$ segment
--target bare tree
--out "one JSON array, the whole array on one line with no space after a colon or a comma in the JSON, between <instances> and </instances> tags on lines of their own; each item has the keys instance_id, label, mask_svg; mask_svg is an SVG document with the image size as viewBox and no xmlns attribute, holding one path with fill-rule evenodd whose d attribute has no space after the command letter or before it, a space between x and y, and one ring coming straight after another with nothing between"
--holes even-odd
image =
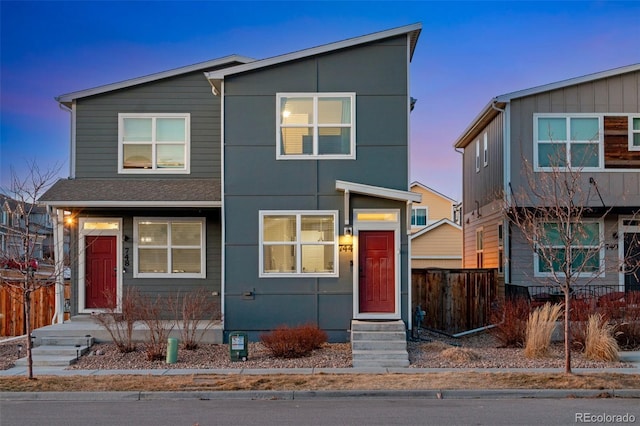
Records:
<instances>
[{"instance_id":1,"label":"bare tree","mask_svg":"<svg viewBox=\"0 0 640 426\"><path fill-rule=\"evenodd\" d=\"M601 276L604 272L604 255L605 245L603 236L604 217L612 210L602 204L596 208L591 206L597 205L599 193L593 190L593 182L585 177L581 167L572 167L561 160L549 162L550 166L539 172L534 172L529 161L523 160L524 166L522 172L525 183L520 190L505 197L505 212L513 228L520 231L522 238L533 250L537 269L540 275L544 276L545 284L555 287L564 297L564 335L565 373L571 373L571 307L572 295L579 287L588 285Z\"/></svg>"},{"instance_id":2,"label":"bare tree","mask_svg":"<svg viewBox=\"0 0 640 426\"><path fill-rule=\"evenodd\" d=\"M0 224L5 238L4 244L0 248L4 266L14 268L13 274L2 274L0 285L7 287L11 290L14 296L22 299L27 339L27 374L29 379L33 379L33 366L31 334L32 330L31 317L32 295L39 289L55 285L55 278L57 274L62 274L62 268L57 267L45 274L37 272L37 259L40 255L43 228L47 225L40 220L35 219L39 214L43 208L36 203L38 199L57 178L60 167L56 165L43 171L35 161L28 161L23 178L14 168L11 168L11 180L8 188L1 188L6 203L10 204L11 212L11 219L5 224Z\"/></svg>"}]
</instances>

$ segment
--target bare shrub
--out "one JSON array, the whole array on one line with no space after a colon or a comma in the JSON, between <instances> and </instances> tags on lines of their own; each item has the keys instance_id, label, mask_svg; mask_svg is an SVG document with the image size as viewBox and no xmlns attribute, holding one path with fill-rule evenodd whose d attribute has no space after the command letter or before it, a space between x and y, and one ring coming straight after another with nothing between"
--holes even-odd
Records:
<instances>
[{"instance_id":1,"label":"bare shrub","mask_svg":"<svg viewBox=\"0 0 640 426\"><path fill-rule=\"evenodd\" d=\"M261 334L260 339L272 356L280 358L297 358L309 355L314 349L318 349L326 342L328 337L326 333L314 325L305 325L292 328L285 326L281 326L269 333Z\"/></svg>"},{"instance_id":2,"label":"bare shrub","mask_svg":"<svg viewBox=\"0 0 640 426\"><path fill-rule=\"evenodd\" d=\"M627 350L633 350L640 347L640 292L634 291L625 294L624 299L624 306L617 306L617 315L615 315L617 328L616 339L620 347Z\"/></svg>"},{"instance_id":3,"label":"bare shrub","mask_svg":"<svg viewBox=\"0 0 640 426\"><path fill-rule=\"evenodd\" d=\"M589 317L588 321L585 344L585 356L589 359L601 361L615 361L619 360L618 352L619 348L614 335L614 330L615 326L608 323L601 314L594 314Z\"/></svg>"},{"instance_id":4,"label":"bare shrub","mask_svg":"<svg viewBox=\"0 0 640 426\"><path fill-rule=\"evenodd\" d=\"M213 299L206 288L200 288L180 296L179 292L176 297L170 300L175 317L176 322L180 329L180 340L183 348L187 350L193 350L197 349L206 331L214 325L214 321L221 319L220 310L220 303L218 298Z\"/></svg>"},{"instance_id":5,"label":"bare shrub","mask_svg":"<svg viewBox=\"0 0 640 426\"><path fill-rule=\"evenodd\" d=\"M556 323L562 312L562 306L559 304L552 305L547 302L544 306L535 309L530 313L527 325L527 334L524 352L525 356L529 358L536 358L545 356L548 352L550 346L552 334L555 327Z\"/></svg>"},{"instance_id":6,"label":"bare shrub","mask_svg":"<svg viewBox=\"0 0 640 426\"><path fill-rule=\"evenodd\" d=\"M450 361L456 362L460 363L473 361L477 360L481 358L476 352L471 349L467 348L453 347L443 350L440 354L440 356Z\"/></svg>"},{"instance_id":7,"label":"bare shrub","mask_svg":"<svg viewBox=\"0 0 640 426\"><path fill-rule=\"evenodd\" d=\"M146 339L143 343L145 353L148 360L162 360L166 353L167 341L168 337L175 325L175 321L170 321L163 318L163 313L168 311L168 304L166 299L162 299L158 294L154 299L148 295L140 296L139 310L140 320L148 327L148 332Z\"/></svg>"},{"instance_id":8,"label":"bare shrub","mask_svg":"<svg viewBox=\"0 0 640 426\"><path fill-rule=\"evenodd\" d=\"M508 299L491 312L491 323L495 325L490 331L501 344L502 347L523 347L526 339L527 320L530 310L530 306L528 300L520 297Z\"/></svg>"},{"instance_id":9,"label":"bare shrub","mask_svg":"<svg viewBox=\"0 0 640 426\"><path fill-rule=\"evenodd\" d=\"M124 293L120 311L115 303L111 304L102 312L99 312L92 315L93 320L106 329L118 350L122 353L131 352L135 350L135 345L133 341L133 331L135 323L140 319L139 305L140 301L140 294L136 287L128 287ZM114 302L117 298L107 293L106 299Z\"/></svg>"}]
</instances>

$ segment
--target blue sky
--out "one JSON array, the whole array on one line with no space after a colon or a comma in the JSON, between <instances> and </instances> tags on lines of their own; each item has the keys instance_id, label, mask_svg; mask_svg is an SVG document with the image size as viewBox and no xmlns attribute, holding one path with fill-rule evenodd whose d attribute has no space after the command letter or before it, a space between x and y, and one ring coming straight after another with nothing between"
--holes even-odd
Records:
<instances>
[{"instance_id":1,"label":"blue sky","mask_svg":"<svg viewBox=\"0 0 640 426\"><path fill-rule=\"evenodd\" d=\"M588 1L437 2L433 1L298 1L294 2L204 1L63 2L51 1L0 1L0 187L9 183L11 165L22 175L27 160L36 160L41 168L62 163L61 177L69 176L69 114L58 107L55 96L234 54L260 59L418 22L424 25L411 67L411 95L419 100L412 114L411 178L456 199L461 199L461 158L451 145L492 96L640 62L640 2Z\"/></svg>"}]
</instances>

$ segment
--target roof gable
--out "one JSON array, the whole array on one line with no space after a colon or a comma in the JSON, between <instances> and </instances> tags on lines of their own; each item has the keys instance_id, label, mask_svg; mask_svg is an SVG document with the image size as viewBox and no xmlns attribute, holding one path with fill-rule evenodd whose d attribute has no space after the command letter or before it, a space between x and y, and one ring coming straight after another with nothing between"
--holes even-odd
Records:
<instances>
[{"instance_id":1,"label":"roof gable","mask_svg":"<svg viewBox=\"0 0 640 426\"><path fill-rule=\"evenodd\" d=\"M237 55L230 55L224 57L157 73L100 86L94 88L73 92L59 96L54 99L60 103L69 106L74 100L138 85L201 70L203 71L211 68L223 66L227 64L247 63L255 60L248 57Z\"/></svg>"},{"instance_id":2,"label":"roof gable","mask_svg":"<svg viewBox=\"0 0 640 426\"><path fill-rule=\"evenodd\" d=\"M445 200L453 205L459 203L455 200L429 187L417 181L415 181L410 184L410 190L413 190L414 187L418 187L425 191L429 192Z\"/></svg>"},{"instance_id":3,"label":"roof gable","mask_svg":"<svg viewBox=\"0 0 640 426\"><path fill-rule=\"evenodd\" d=\"M422 26L419 22L418 23L391 29L345 40L315 47L248 63L205 73L212 85L215 91L220 92L221 88L220 82L227 76L243 72L250 71L266 67L330 52L388 38L405 34L409 35L410 51L410 59L412 58Z\"/></svg>"}]
</instances>

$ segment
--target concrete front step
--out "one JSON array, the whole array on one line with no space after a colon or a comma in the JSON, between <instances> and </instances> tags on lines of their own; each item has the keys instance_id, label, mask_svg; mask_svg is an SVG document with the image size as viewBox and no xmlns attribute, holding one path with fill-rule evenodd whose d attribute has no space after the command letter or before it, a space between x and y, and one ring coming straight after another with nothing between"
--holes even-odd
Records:
<instances>
[{"instance_id":1,"label":"concrete front step","mask_svg":"<svg viewBox=\"0 0 640 426\"><path fill-rule=\"evenodd\" d=\"M351 326L352 332L356 332L363 331L361 332L374 331L382 331L386 332L395 331L405 332L405 325L402 320L386 321L375 321L353 320Z\"/></svg>"},{"instance_id":2,"label":"concrete front step","mask_svg":"<svg viewBox=\"0 0 640 426\"><path fill-rule=\"evenodd\" d=\"M77 336L62 336L42 335L39 340L40 347L45 346L74 346L78 345L83 346L90 346L94 344L94 339L91 335Z\"/></svg>"},{"instance_id":3,"label":"concrete front step","mask_svg":"<svg viewBox=\"0 0 640 426\"><path fill-rule=\"evenodd\" d=\"M39 346L32 349L32 356L33 366L68 366L76 362L78 357L88 352L90 347L83 345L81 346ZM15 361L15 366L27 366L27 358L26 356Z\"/></svg>"},{"instance_id":4,"label":"concrete front step","mask_svg":"<svg viewBox=\"0 0 640 426\"><path fill-rule=\"evenodd\" d=\"M363 340L371 341L374 340L406 341L406 331L358 331L354 330L352 333L352 341Z\"/></svg>"},{"instance_id":5,"label":"concrete front step","mask_svg":"<svg viewBox=\"0 0 640 426\"><path fill-rule=\"evenodd\" d=\"M405 340L356 340L352 342L352 347L353 351L364 350L382 351L387 350L398 350L402 351L403 350L406 352L407 345Z\"/></svg>"},{"instance_id":6,"label":"concrete front step","mask_svg":"<svg viewBox=\"0 0 640 426\"><path fill-rule=\"evenodd\" d=\"M352 363L354 368L401 368L408 367L410 364L409 360L357 360L359 361L354 360Z\"/></svg>"},{"instance_id":7,"label":"concrete front step","mask_svg":"<svg viewBox=\"0 0 640 426\"><path fill-rule=\"evenodd\" d=\"M406 350L353 350L352 353L353 360L364 360L368 361L377 360L403 360L408 359L408 354Z\"/></svg>"}]
</instances>

